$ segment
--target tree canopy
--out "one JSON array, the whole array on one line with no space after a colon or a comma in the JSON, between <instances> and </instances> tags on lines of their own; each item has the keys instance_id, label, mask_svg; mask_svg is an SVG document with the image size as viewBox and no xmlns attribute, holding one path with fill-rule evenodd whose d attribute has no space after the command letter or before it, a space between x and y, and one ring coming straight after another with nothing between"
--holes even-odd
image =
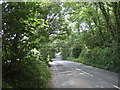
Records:
<instances>
[{"instance_id":1,"label":"tree canopy","mask_svg":"<svg viewBox=\"0 0 120 90\"><path fill-rule=\"evenodd\" d=\"M62 58L66 60L71 60L98 67L118 72L120 71L119 65L120 65L119 57L120 49L120 37L119 39L120 33L120 3L118 2L61 2L6 2L2 4L2 23L3 29L1 30L2 34L2 58L3 88L40 88L44 88L48 87L47 83L50 77L50 71L48 66L48 62L55 57L55 53L61 52Z\"/></svg>"}]
</instances>

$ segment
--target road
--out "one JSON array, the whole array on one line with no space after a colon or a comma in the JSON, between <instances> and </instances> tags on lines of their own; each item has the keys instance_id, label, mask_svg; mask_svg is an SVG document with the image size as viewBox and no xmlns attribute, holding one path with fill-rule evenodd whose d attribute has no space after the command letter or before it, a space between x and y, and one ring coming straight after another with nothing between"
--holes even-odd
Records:
<instances>
[{"instance_id":1,"label":"road","mask_svg":"<svg viewBox=\"0 0 120 90\"><path fill-rule=\"evenodd\" d=\"M73 62L71 61L61 60L61 57L57 57L51 60L53 60L53 61L49 63L51 67L50 67L52 72L52 76L51 83L52 88L113 88L120 89L120 87L118 87L118 74L107 70L101 69L86 65L79 63Z\"/></svg>"}]
</instances>

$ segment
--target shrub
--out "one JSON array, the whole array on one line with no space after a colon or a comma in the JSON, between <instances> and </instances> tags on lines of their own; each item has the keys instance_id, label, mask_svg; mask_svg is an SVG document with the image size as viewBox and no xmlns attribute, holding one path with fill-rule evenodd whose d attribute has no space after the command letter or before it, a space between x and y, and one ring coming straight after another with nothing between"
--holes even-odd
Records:
<instances>
[{"instance_id":1,"label":"shrub","mask_svg":"<svg viewBox=\"0 0 120 90\"><path fill-rule=\"evenodd\" d=\"M90 50L91 49L83 49L79 57L78 58L70 57L66 59L71 60L76 62L79 62L93 66L106 69L109 70L117 72L120 72L119 63L120 65L118 58L118 52L117 54L118 50L117 48L113 46L113 48L111 47L102 48L98 47L94 48Z\"/></svg>"},{"instance_id":2,"label":"shrub","mask_svg":"<svg viewBox=\"0 0 120 90\"><path fill-rule=\"evenodd\" d=\"M16 62L16 65L17 67L9 73L3 76L3 82L4 80L3 87L4 88L13 88L11 87L16 88L44 88L48 87L48 82L50 78L51 74L50 75L50 71L47 65L42 61L41 61L39 56L37 55L39 54L32 55L34 54L29 53L24 59L25 60L23 60ZM8 71L5 72L9 72L9 70L9 69L5 69L8 70ZM10 69L11 70L11 67Z\"/></svg>"}]
</instances>

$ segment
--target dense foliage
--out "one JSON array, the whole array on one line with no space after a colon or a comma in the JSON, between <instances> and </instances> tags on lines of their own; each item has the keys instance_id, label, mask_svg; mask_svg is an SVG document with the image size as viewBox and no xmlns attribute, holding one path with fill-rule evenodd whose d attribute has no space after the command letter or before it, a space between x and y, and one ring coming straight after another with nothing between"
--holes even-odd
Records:
<instances>
[{"instance_id":1,"label":"dense foliage","mask_svg":"<svg viewBox=\"0 0 120 90\"><path fill-rule=\"evenodd\" d=\"M59 2L13 2L7 2L2 4L2 24L3 28L2 33L3 33L2 38L2 58L3 88L44 88L48 87L48 84L50 76L50 71L48 67L48 63L50 59L55 57L55 53L61 52L62 58L79 62L98 67L118 72L120 71L120 66L119 68L120 63L119 59L120 59L119 53L120 53L120 23L120 2L98 2L94 3L82 2L67 2L63 3Z\"/></svg>"},{"instance_id":2,"label":"dense foliage","mask_svg":"<svg viewBox=\"0 0 120 90\"><path fill-rule=\"evenodd\" d=\"M120 59L119 55L120 51L120 37L119 39L120 33L120 27L119 29L120 21L120 14L119 16L120 10L120 3L114 2L107 2L89 3L81 3L76 2L78 3L65 3L64 6L68 12L67 12L69 15L68 20L70 20L74 24L72 28L74 28L74 32L70 35L66 41L66 48L67 52L63 49L62 53L63 59L66 59L75 61L98 67L103 68L114 71L119 72L120 72L120 66L119 68L120 63L119 59Z\"/></svg>"},{"instance_id":3,"label":"dense foliage","mask_svg":"<svg viewBox=\"0 0 120 90\"><path fill-rule=\"evenodd\" d=\"M46 17L50 17L56 8L51 7L55 5L58 3L28 3L20 2L22 3L12 2L10 3L6 2L8 3L3 3L3 11L2 9L3 17L3 33L2 40L3 38L2 47L2 58L3 84L3 88L9 87L10 88L43 88L48 87L47 84L50 77L50 71L47 65L50 59L54 57L55 57L55 52L54 48L51 47L51 42L50 38L49 38L52 33L51 27L47 21L51 19ZM52 8L53 10L50 9Z\"/></svg>"}]
</instances>

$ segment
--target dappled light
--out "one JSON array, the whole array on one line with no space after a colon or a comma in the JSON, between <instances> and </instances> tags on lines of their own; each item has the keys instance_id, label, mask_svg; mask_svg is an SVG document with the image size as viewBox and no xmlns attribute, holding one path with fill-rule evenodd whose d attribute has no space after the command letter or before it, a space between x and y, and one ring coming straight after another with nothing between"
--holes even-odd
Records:
<instances>
[{"instance_id":1,"label":"dappled light","mask_svg":"<svg viewBox=\"0 0 120 90\"><path fill-rule=\"evenodd\" d=\"M8 1L2 3L2 29L0 32L0 38L2 38L2 72L2 87L5 88L119 88L117 85L117 81L118 77L117 76L120 71L120 37L119 39L120 33L120 2L6 2Z\"/></svg>"},{"instance_id":2,"label":"dappled light","mask_svg":"<svg viewBox=\"0 0 120 90\"><path fill-rule=\"evenodd\" d=\"M80 63L74 63L76 62L62 60L55 58L55 61L50 62L51 67L50 67L52 71L52 79L51 84L52 82L52 88L116 88L114 87L118 85L118 74L116 73L104 70L90 66L85 65Z\"/></svg>"}]
</instances>

